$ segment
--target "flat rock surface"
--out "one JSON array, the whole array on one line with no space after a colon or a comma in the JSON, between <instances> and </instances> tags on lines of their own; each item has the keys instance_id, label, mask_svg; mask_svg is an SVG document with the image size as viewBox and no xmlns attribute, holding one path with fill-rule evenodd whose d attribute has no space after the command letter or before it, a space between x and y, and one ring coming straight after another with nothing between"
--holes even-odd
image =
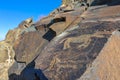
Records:
<instances>
[{"instance_id":1,"label":"flat rock surface","mask_svg":"<svg viewBox=\"0 0 120 80\"><path fill-rule=\"evenodd\" d=\"M110 36L112 32L118 28L120 27L116 26L120 24L116 22L98 22L96 23L86 23L80 24L74 28L69 29L58 36L49 43L35 61L36 63L36 68L39 69L43 70L48 79L61 80L74 80L78 78L86 71L87 67L90 64L94 61L104 46ZM60 75L62 74L67 74L65 75Z\"/></svg>"},{"instance_id":2,"label":"flat rock surface","mask_svg":"<svg viewBox=\"0 0 120 80\"><path fill-rule=\"evenodd\" d=\"M119 80L120 78L119 76L120 72L120 53L119 49L120 45L119 39L120 41L120 33L119 31L115 31L115 33L114 31L112 35L109 39L108 42L107 42L102 50L99 55L89 68L88 68L81 78L78 80Z\"/></svg>"}]
</instances>

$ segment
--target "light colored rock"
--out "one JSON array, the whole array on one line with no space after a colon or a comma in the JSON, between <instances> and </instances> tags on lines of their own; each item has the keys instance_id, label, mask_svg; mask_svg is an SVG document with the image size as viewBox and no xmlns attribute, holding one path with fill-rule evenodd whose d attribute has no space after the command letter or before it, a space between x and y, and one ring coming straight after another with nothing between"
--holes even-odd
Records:
<instances>
[{"instance_id":1,"label":"light colored rock","mask_svg":"<svg viewBox=\"0 0 120 80\"><path fill-rule=\"evenodd\" d=\"M10 67L14 62L14 56L15 54L13 49L12 46L4 41L0 42L0 80L8 80L8 70Z\"/></svg>"},{"instance_id":2,"label":"light colored rock","mask_svg":"<svg viewBox=\"0 0 120 80\"><path fill-rule=\"evenodd\" d=\"M24 21L27 23L32 23L33 22L32 18L29 18Z\"/></svg>"}]
</instances>

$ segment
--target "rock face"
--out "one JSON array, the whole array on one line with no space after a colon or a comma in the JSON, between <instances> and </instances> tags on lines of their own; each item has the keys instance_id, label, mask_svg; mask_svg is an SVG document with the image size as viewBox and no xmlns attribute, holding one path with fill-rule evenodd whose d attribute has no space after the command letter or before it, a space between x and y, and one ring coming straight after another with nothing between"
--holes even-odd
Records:
<instances>
[{"instance_id":1,"label":"rock face","mask_svg":"<svg viewBox=\"0 0 120 80\"><path fill-rule=\"evenodd\" d=\"M104 47L97 58L92 64L86 71L83 75L79 80L119 80L120 78L119 76L120 72L120 67L119 69L120 65L120 58L119 60L120 56L120 52L119 50L120 44L119 39L120 41L120 33L119 31L115 31L109 39L107 43L106 43Z\"/></svg>"},{"instance_id":2,"label":"rock face","mask_svg":"<svg viewBox=\"0 0 120 80\"><path fill-rule=\"evenodd\" d=\"M45 48L41 54L35 61L37 64L34 66L38 69L42 69L44 73L47 77L48 79L52 80L75 80L81 76L85 71L89 65L90 64L91 64L98 55L104 46L108 39L111 34L108 30L108 33L101 30L98 26L99 25L104 24L104 23L100 23L102 24L96 23L94 23L90 25L90 23L87 24L89 25L86 25L87 23L83 24L80 25L82 26L79 26L71 30L66 31L58 36ZM105 22L105 25L103 25L102 25L106 31L108 26L104 26L109 24L106 24ZM89 28L84 28L84 26L86 26ZM96 33L96 27L98 30ZM97 24L98 24L97 26L94 25ZM55 44L53 43L54 41L55 43ZM47 51L46 49L47 47ZM52 46L53 45L55 46ZM62 74L64 75L61 75Z\"/></svg>"},{"instance_id":3,"label":"rock face","mask_svg":"<svg viewBox=\"0 0 120 80\"><path fill-rule=\"evenodd\" d=\"M15 54L13 49L12 46L4 41L3 41L1 42L0 43L0 80L8 80L8 73L7 75L8 71L9 67L10 69L10 65L11 67L14 62L14 58Z\"/></svg>"},{"instance_id":4,"label":"rock face","mask_svg":"<svg viewBox=\"0 0 120 80\"><path fill-rule=\"evenodd\" d=\"M85 3L85 5L79 5L81 6L79 7L72 7L73 9L72 10L68 10L69 5L66 7L64 9L62 4L62 7L58 8L58 12L52 12L49 16L42 19L35 23L33 22L31 18L21 22L18 26L18 27L13 30L10 30L6 36L6 38L4 41L0 42L0 80L119 80L119 76L120 72L119 68L120 66L119 53L119 49L120 43L119 45L120 34L119 29L120 31L120 4L119 0L115 0L117 1L111 0L83 0L83 4ZM74 5L72 4L77 1L65 0L63 0L63 4L66 5L70 3L70 4ZM77 4L81 4L82 0L77 0L81 3L77 3ZM91 6L86 7L88 4L88 2ZM91 5L94 4L94 6Z\"/></svg>"},{"instance_id":5,"label":"rock face","mask_svg":"<svg viewBox=\"0 0 120 80\"><path fill-rule=\"evenodd\" d=\"M112 3L117 4L118 4L118 3L120 0L115 0L117 1L111 0L62 0L62 4L64 5L71 6L75 6L81 4L79 5L84 5L88 4L93 6L94 4L94 6L97 5L107 4L111 5L111 3L114 4Z\"/></svg>"}]
</instances>

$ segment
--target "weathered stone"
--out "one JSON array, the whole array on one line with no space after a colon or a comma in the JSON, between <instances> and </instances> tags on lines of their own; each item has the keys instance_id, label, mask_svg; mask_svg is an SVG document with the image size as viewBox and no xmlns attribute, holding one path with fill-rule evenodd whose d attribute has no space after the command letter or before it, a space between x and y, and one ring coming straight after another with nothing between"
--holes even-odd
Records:
<instances>
[{"instance_id":1,"label":"weathered stone","mask_svg":"<svg viewBox=\"0 0 120 80\"><path fill-rule=\"evenodd\" d=\"M26 28L31 27L32 24L33 26L33 22L32 18L29 18L23 21L19 24L19 28Z\"/></svg>"},{"instance_id":2,"label":"weathered stone","mask_svg":"<svg viewBox=\"0 0 120 80\"><path fill-rule=\"evenodd\" d=\"M21 62L25 62L27 64L31 62L41 51L47 43L47 39L46 41L44 38L42 38L44 34L41 33L43 32L35 31L33 32L28 32L24 33L20 36L19 41L15 42L14 49L16 54L15 57L16 61Z\"/></svg>"},{"instance_id":3,"label":"weathered stone","mask_svg":"<svg viewBox=\"0 0 120 80\"><path fill-rule=\"evenodd\" d=\"M48 79L61 80L75 80L81 76L86 70L90 63L91 64L93 60L94 61L104 46L108 39L111 34L111 32L107 32L108 26L114 27L110 30L113 31L117 29L118 28L114 25L118 24L119 26L119 23L110 23L113 25L109 25L110 22L102 22L100 23L86 23L80 24L80 26L69 30L69 29L55 38L55 39L48 44L41 54L36 60L36 68L38 69L42 69L45 74L46 75ZM104 33L99 26L101 23L103 27L105 31ZM87 26L86 28L83 26ZM58 37L61 36L60 38ZM47 47L47 51L46 49Z\"/></svg>"},{"instance_id":4,"label":"weathered stone","mask_svg":"<svg viewBox=\"0 0 120 80\"><path fill-rule=\"evenodd\" d=\"M119 48L119 41L117 46L117 42L119 39L119 32L114 32L116 33L112 34L115 30L119 30L120 28L120 14L119 16L120 10L119 11L120 6L115 4L119 4L119 0L113 1L115 0L77 0L73 1L69 0L66 0L63 5L59 8L59 10L64 10L54 14L49 15L49 16L42 19L35 23L33 23L32 19L28 19L20 23L16 29L12 30L9 31L7 35L5 40L2 42L0 42L0 79L3 80L8 80L8 76L9 76L9 80L78 80L84 79L82 80L89 78L88 80L94 80L98 79L99 76L100 78L105 80L105 79L109 80L110 78L115 80L119 79L119 57ZM86 4L87 4L91 5L85 11L86 5ZM70 7L75 9L73 11L69 11ZM108 61L108 57L112 58ZM112 63L117 63L113 66ZM99 4L105 4L107 5L101 5ZM117 54L118 58L117 56L113 54ZM92 71L93 69L93 73L91 73ZM113 69L114 71L110 70ZM95 6L99 5L101 6ZM110 52L108 50L109 48ZM97 74L94 73L97 72ZM75 7L76 4L76 9ZM100 65L95 65L98 64Z\"/></svg>"},{"instance_id":5,"label":"weathered stone","mask_svg":"<svg viewBox=\"0 0 120 80\"><path fill-rule=\"evenodd\" d=\"M5 41L1 41L3 42L0 42L0 80L8 80L8 74L7 74L10 67L10 65L11 67L14 62L14 55L15 55L14 51L12 47L9 43L6 43Z\"/></svg>"},{"instance_id":6,"label":"weathered stone","mask_svg":"<svg viewBox=\"0 0 120 80\"><path fill-rule=\"evenodd\" d=\"M120 65L120 58L119 60L120 54L119 48L120 46L120 41L119 43L120 37L120 33L119 31L115 31L109 39L107 43L106 43L104 47L97 58L92 64L92 65L88 67L88 68L80 79L77 80L119 80L120 78L119 76L120 72L120 67L119 69Z\"/></svg>"}]
</instances>

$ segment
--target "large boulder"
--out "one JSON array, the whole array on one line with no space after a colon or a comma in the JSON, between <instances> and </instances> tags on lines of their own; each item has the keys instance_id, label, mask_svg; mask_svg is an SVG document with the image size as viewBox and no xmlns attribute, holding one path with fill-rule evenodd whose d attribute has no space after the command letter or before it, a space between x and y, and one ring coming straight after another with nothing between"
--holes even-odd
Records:
<instances>
[{"instance_id":1,"label":"large boulder","mask_svg":"<svg viewBox=\"0 0 120 80\"><path fill-rule=\"evenodd\" d=\"M35 61L36 63L35 67L38 69L44 70L43 71L46 77L50 80L75 80L82 76L82 75L86 70L89 65L94 61L101 51L108 40L113 31L117 29L118 27L114 25L119 25L119 23L115 22L91 22L93 23L87 22L89 23L82 23L77 26L76 26L73 28L71 28L59 35L52 41L46 47L38 57ZM110 28L110 32L109 30Z\"/></svg>"},{"instance_id":2,"label":"large boulder","mask_svg":"<svg viewBox=\"0 0 120 80\"><path fill-rule=\"evenodd\" d=\"M76 80L83 79L83 80L89 77L92 80L97 79L94 76L98 76L102 79L107 79L109 80L109 75L110 75L112 79L118 79L119 77L118 78L119 69L112 69L116 71L115 73L116 75L115 77L111 70L113 66L114 68L118 68L119 64L118 56L113 55L113 59L110 55L110 53L114 54L117 51L119 54L118 46L114 43L112 42L119 40L118 35L119 37L119 32L113 32L120 29L120 10L120 6L115 4L119 4L118 1L120 0L112 1L114 0L107 1L109 0L95 0L89 0L91 5L93 2L97 5L97 3L102 4L106 3L108 5L93 6L91 6L85 11L83 7L78 8L72 11L60 12L56 14L52 14L47 17L42 19L35 23L34 24L31 18L30 18L21 22L18 26L18 27L13 30L10 30L6 36L6 39L2 42L0 42L0 66L0 79L3 80L8 80L8 76L9 76L9 80ZM97 67L97 75L93 73L91 75L91 68L95 71L96 67ZM108 61L107 62L108 56L107 58L106 51L112 60ZM106 65L101 66L102 63L98 61L102 61L105 60L104 64ZM65 4L71 3L70 0L66 0ZM111 65L112 62L116 63L116 65L115 66ZM94 64L97 64L101 64L96 66L94 68ZM108 52L107 48L111 50L111 52ZM105 74L106 72L111 74L107 75ZM106 56L105 57L103 55L104 51ZM108 69L106 71L104 67ZM115 49L112 50L113 46ZM99 57L102 55L103 57ZM116 58L115 60L114 62L114 58ZM86 72L90 71L89 73ZM111 66L109 67L110 64Z\"/></svg>"},{"instance_id":3,"label":"large boulder","mask_svg":"<svg viewBox=\"0 0 120 80\"><path fill-rule=\"evenodd\" d=\"M81 78L77 80L119 80L120 78L119 76L120 72L120 67L119 69L120 65L120 61L119 56L120 58L120 53L119 49L120 45L119 39L120 41L120 32L118 31L114 31L116 32L113 32L111 37L109 38L107 43L105 45L103 49L100 53L96 60L93 62L91 66L89 66L89 67L85 72Z\"/></svg>"}]
</instances>

